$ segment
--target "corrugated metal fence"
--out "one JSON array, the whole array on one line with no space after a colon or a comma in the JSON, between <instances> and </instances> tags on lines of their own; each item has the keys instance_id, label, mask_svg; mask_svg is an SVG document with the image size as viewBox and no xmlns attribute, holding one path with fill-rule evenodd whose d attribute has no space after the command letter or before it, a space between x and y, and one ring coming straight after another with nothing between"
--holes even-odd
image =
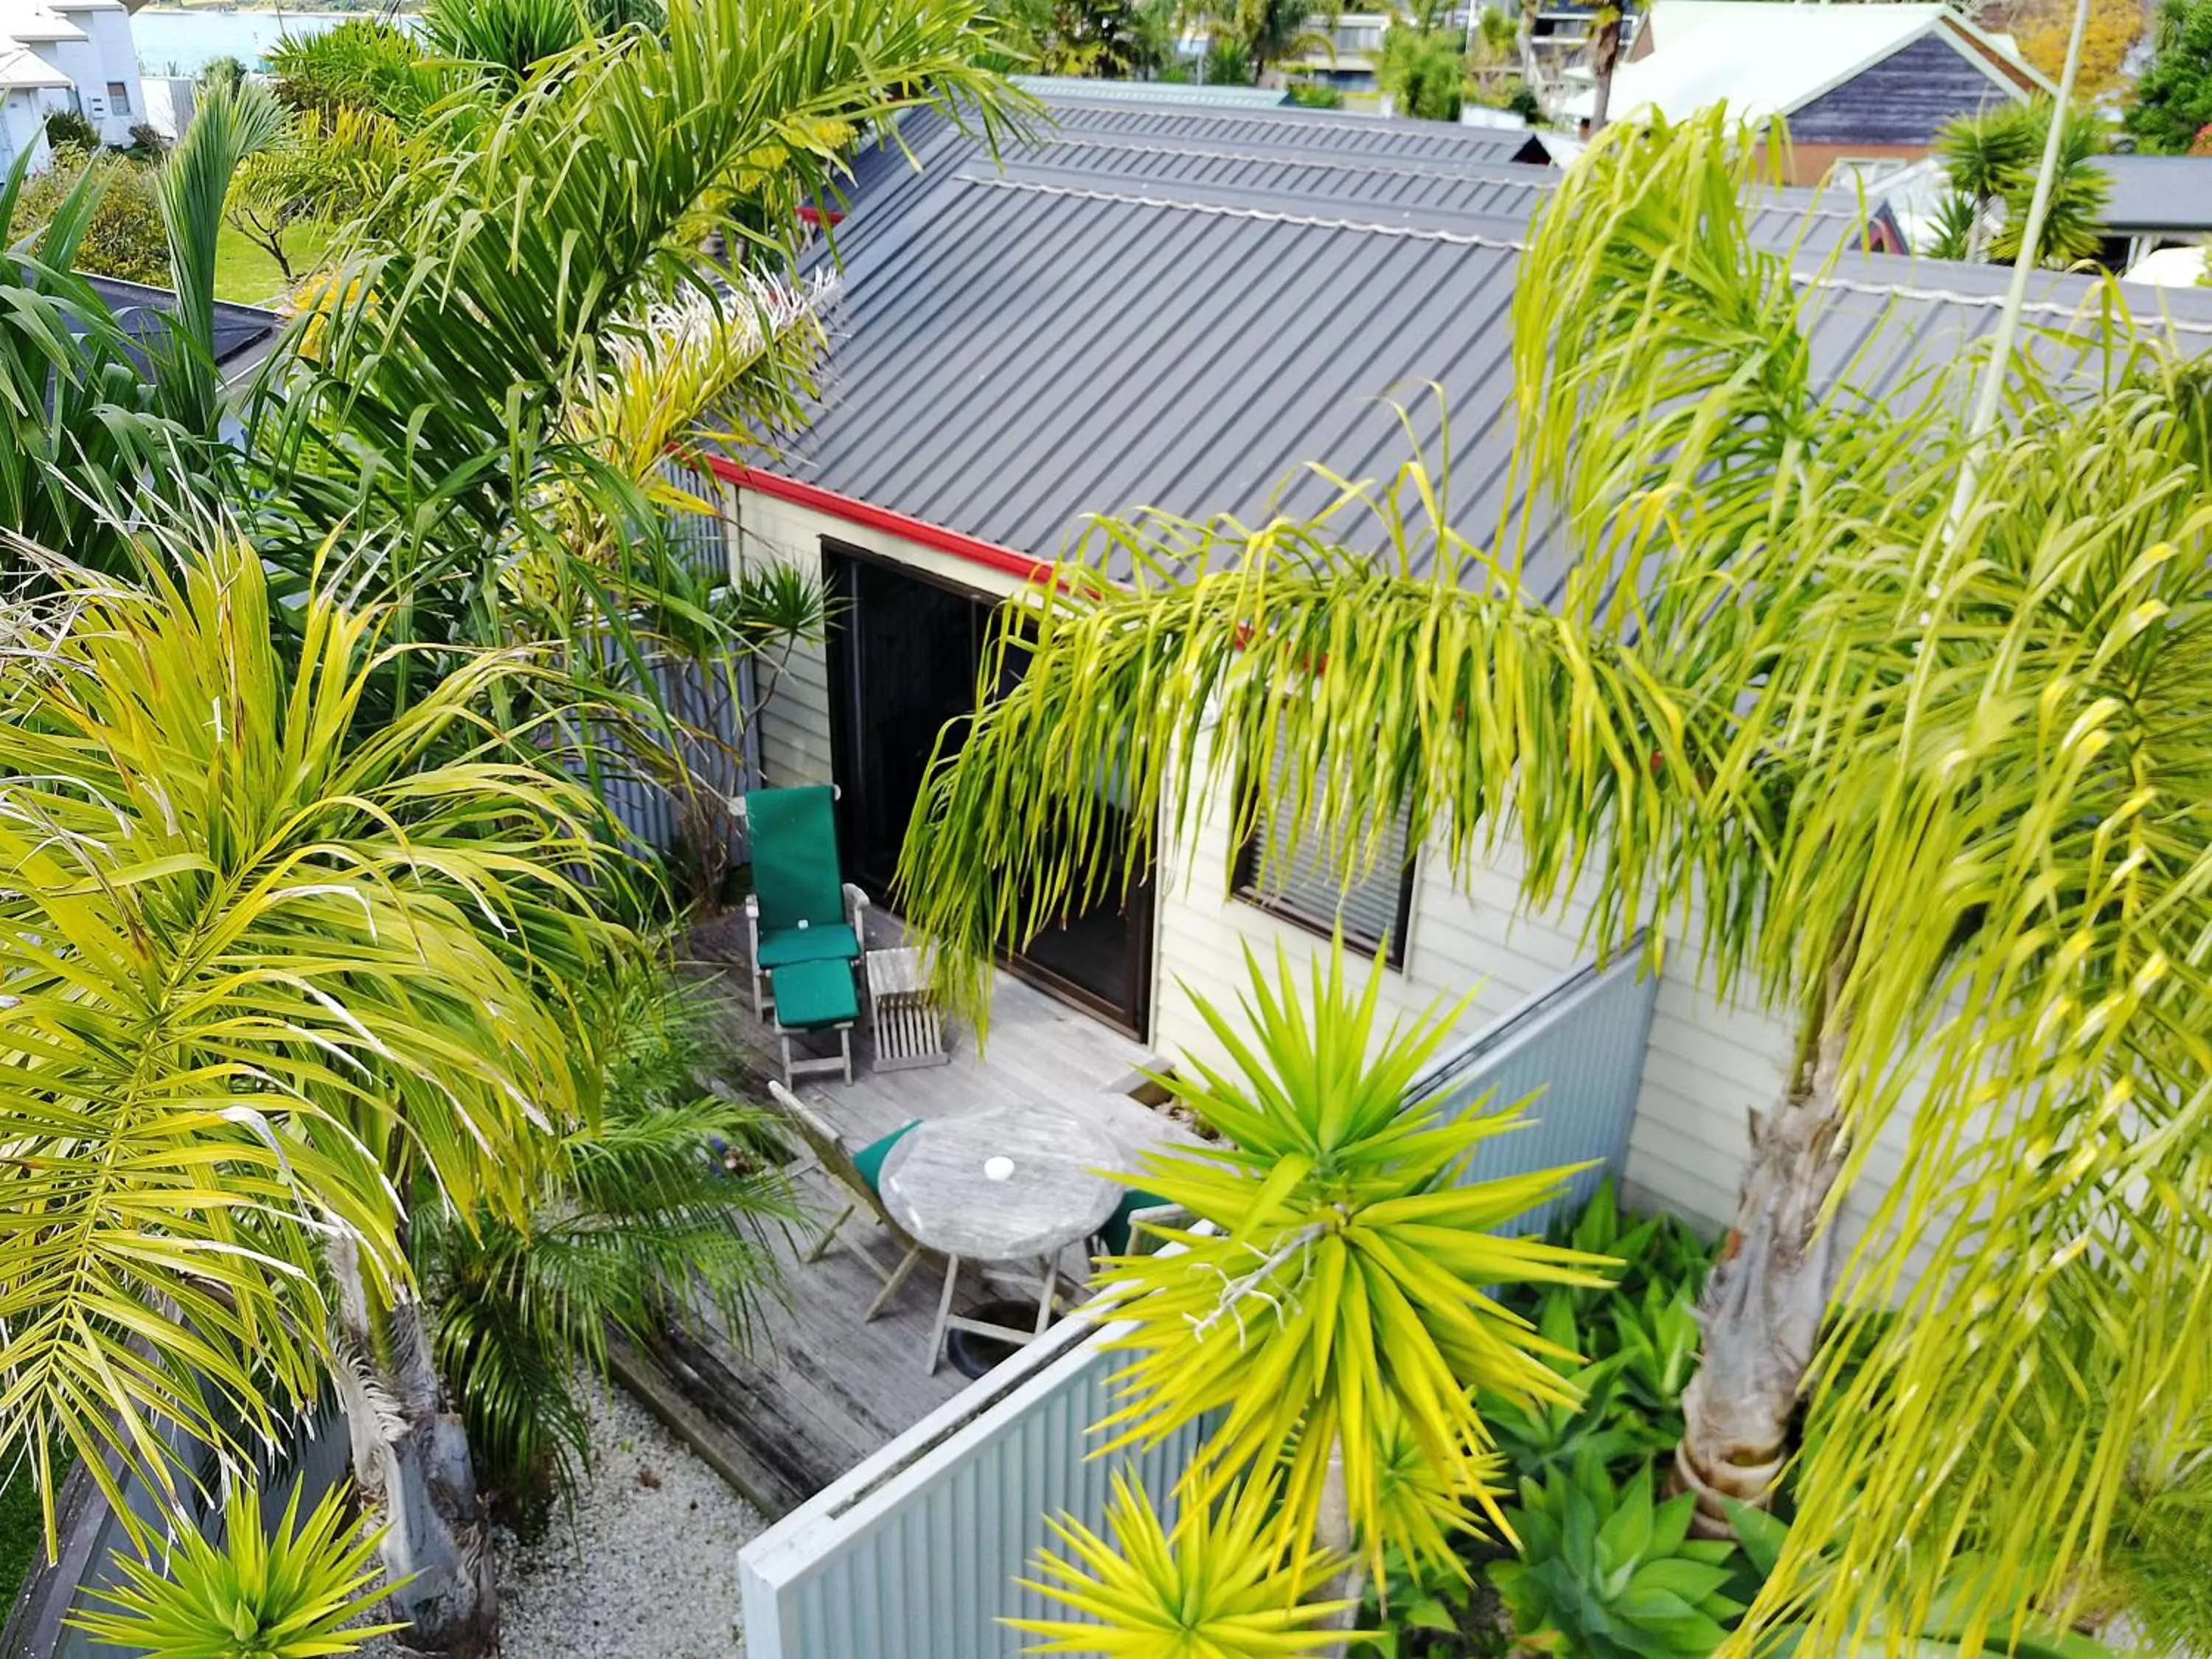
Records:
<instances>
[{"instance_id":1,"label":"corrugated metal fence","mask_svg":"<svg viewBox=\"0 0 2212 1659\"><path fill-rule=\"evenodd\" d=\"M757 737L744 718L757 696L751 660L726 653L706 664L665 656L646 664L660 707L675 728L675 747L689 775L712 794L732 799L757 785L759 774ZM676 851L684 835L681 803L668 784L665 757L639 752L631 742L669 747L666 737L647 730L632 739L604 730L592 735L600 752L590 777L612 815L645 845L663 854ZM672 510L667 514L669 543L675 556L700 574L718 580L729 577L728 521L725 515ZM704 501L720 502L727 492L715 478L671 459L659 468L663 479ZM727 838L728 857L743 860L743 830L733 815L721 814L714 827ZM611 638L600 646L604 662L634 673Z\"/></svg>"},{"instance_id":2,"label":"corrugated metal fence","mask_svg":"<svg viewBox=\"0 0 2212 1659\"><path fill-rule=\"evenodd\" d=\"M1047 1537L1043 1516L1065 1511L1099 1526L1113 1470L1133 1460L1087 1460L1087 1428L1109 1411L1108 1379L1122 1358L1103 1349L1113 1334L1072 1320L1020 1353L750 1544L739 1555L749 1659L980 1659L1018 1654L1023 1642L996 1620L1038 1610L1037 1598L1013 1584ZM1624 1163L1656 981L1638 977L1633 960L1571 975L1443 1058L1424 1090L1460 1109L1496 1109L1540 1088L1531 1128L1486 1142L1477 1176L1496 1176L1595 1159L1618 1174ZM1202 1437L1194 1426L1133 1462L1156 1499L1167 1493ZM1577 1182L1577 1203L1605 1172L1595 1168ZM1531 1231L1549 1224L1557 1205L1527 1217Z\"/></svg>"},{"instance_id":3,"label":"corrugated metal fence","mask_svg":"<svg viewBox=\"0 0 2212 1659\"><path fill-rule=\"evenodd\" d=\"M1467 1181L1498 1179L1595 1159L1600 1164L1574 1177L1563 1196L1526 1213L1518 1224L1528 1232L1542 1232L1561 1216L1579 1210L1608 1172L1618 1179L1625 1167L1658 981L1639 973L1640 939L1609 967L1584 967L1557 982L1439 1060L1416 1091L1416 1097L1443 1102L1455 1114L1470 1109L1500 1110L1535 1092L1525 1127L1485 1142L1469 1164Z\"/></svg>"}]
</instances>

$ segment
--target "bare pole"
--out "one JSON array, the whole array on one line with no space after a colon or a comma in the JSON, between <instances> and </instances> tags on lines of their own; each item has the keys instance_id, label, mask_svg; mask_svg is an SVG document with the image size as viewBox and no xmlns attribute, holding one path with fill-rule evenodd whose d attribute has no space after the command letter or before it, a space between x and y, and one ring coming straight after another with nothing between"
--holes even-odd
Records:
<instances>
[{"instance_id":1,"label":"bare pole","mask_svg":"<svg viewBox=\"0 0 2212 1659\"><path fill-rule=\"evenodd\" d=\"M2090 7L2090 0L2077 0L2039 170L1988 362L1984 369L1949 515L1955 530L1978 486L1982 449L1995 422L2025 302L2029 271L2033 268L2055 183L2063 133Z\"/></svg>"}]
</instances>

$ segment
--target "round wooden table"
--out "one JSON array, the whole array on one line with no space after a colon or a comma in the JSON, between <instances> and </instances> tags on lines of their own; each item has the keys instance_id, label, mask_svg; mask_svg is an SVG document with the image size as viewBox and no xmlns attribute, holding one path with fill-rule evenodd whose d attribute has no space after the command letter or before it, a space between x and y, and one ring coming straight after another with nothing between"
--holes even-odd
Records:
<instances>
[{"instance_id":1,"label":"round wooden table","mask_svg":"<svg viewBox=\"0 0 2212 1659\"><path fill-rule=\"evenodd\" d=\"M1125 1161L1115 1141L1071 1115L1046 1109L1006 1106L956 1117L925 1121L902 1137L886 1158L879 1175L879 1193L890 1216L918 1243L947 1256L945 1275L930 1346L928 1368L933 1373L942 1361L946 1336L956 1328L1020 1344L1042 1334L1050 1322L1058 1279L1057 1256L1069 1244L1091 1237L1113 1212L1125 1188L1102 1173ZM951 1304L962 1259L981 1262L1035 1264L1040 1279L1036 1320L1030 1331L953 1316Z\"/></svg>"}]
</instances>

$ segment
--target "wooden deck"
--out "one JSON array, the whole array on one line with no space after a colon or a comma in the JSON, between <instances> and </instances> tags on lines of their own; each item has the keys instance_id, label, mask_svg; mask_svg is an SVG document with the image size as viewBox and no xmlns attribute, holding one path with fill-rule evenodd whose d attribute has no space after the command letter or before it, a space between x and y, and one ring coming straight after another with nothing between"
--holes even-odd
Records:
<instances>
[{"instance_id":1,"label":"wooden deck","mask_svg":"<svg viewBox=\"0 0 2212 1659\"><path fill-rule=\"evenodd\" d=\"M930 1375L926 1348L942 1279L933 1267L919 1268L878 1320L863 1325L860 1316L880 1288L880 1279L842 1248L811 1264L785 1245L786 1298L766 1308L750 1333L712 1332L702 1344L678 1340L656 1356L672 1380L725 1431L724 1459L738 1464L750 1498L770 1515L783 1513L828 1484L968 1384L949 1364ZM1138 1044L1002 973L997 980L987 1051L978 1054L972 1031L955 1026L949 1033L952 1058L946 1065L875 1074L866 1028L855 1032L855 1081L803 1078L799 1091L854 1143L864 1143L917 1118L942 1117L1012 1103L1074 1113L1103 1130L1129 1155L1175 1133L1164 1119L1130 1096L1140 1067L1157 1064ZM764 1080L781 1074L774 1034L752 1016L741 916L693 935L694 970L724 991L725 1083L748 1098L765 1099ZM812 1206L826 1218L843 1205L830 1182L812 1175L804 1183ZM994 1293L982 1276L964 1269L956 1308L970 1308ZM870 944L896 943L896 919L871 913ZM866 1237L856 1222L847 1236Z\"/></svg>"}]
</instances>

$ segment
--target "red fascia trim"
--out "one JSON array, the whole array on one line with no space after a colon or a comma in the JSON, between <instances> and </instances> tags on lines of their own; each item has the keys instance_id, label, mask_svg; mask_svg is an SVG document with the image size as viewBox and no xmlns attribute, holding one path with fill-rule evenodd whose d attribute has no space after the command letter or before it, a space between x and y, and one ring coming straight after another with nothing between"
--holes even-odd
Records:
<instances>
[{"instance_id":1,"label":"red fascia trim","mask_svg":"<svg viewBox=\"0 0 2212 1659\"><path fill-rule=\"evenodd\" d=\"M823 210L813 205L802 204L797 208L797 216L804 222L819 227L825 216ZM842 210L832 208L826 214L827 222L833 227L844 222L845 215Z\"/></svg>"},{"instance_id":2,"label":"red fascia trim","mask_svg":"<svg viewBox=\"0 0 2212 1659\"><path fill-rule=\"evenodd\" d=\"M736 463L722 457L704 457L708 470L726 483L812 509L860 526L893 534L927 548L1031 582L1051 577L1054 566L1023 554L811 484Z\"/></svg>"}]
</instances>

